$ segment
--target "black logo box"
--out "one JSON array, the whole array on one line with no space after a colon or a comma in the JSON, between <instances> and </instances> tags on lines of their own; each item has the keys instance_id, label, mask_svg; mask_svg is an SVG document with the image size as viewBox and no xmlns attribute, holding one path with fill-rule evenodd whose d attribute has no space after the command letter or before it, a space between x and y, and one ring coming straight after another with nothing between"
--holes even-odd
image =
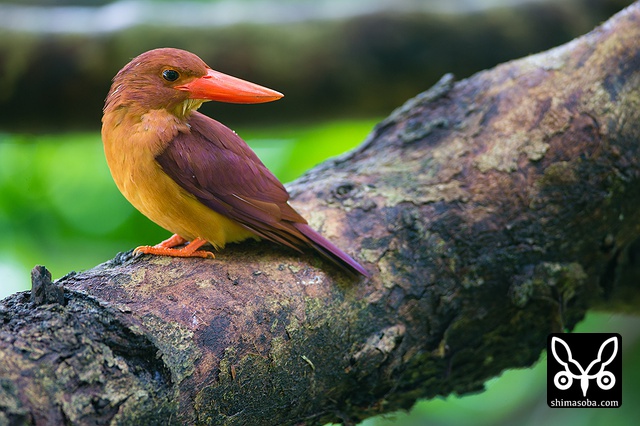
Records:
<instances>
[{"instance_id":1,"label":"black logo box","mask_svg":"<svg viewBox=\"0 0 640 426\"><path fill-rule=\"evenodd\" d=\"M621 336L616 333L553 333L548 336L547 347L547 401L549 406L553 408L571 408L575 407L584 408L616 408L622 405L622 365Z\"/></svg>"}]
</instances>

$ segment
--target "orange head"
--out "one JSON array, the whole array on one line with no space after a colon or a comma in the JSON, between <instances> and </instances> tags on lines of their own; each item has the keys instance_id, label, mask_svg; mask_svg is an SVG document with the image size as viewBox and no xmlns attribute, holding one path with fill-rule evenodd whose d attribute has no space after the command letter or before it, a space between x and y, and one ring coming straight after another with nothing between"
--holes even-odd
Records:
<instances>
[{"instance_id":1,"label":"orange head","mask_svg":"<svg viewBox=\"0 0 640 426\"><path fill-rule=\"evenodd\" d=\"M217 101L235 103L259 103L273 101L284 97L281 93L213 70L196 55L183 50L171 48L161 48L148 51L136 57L116 74L105 103L105 111L121 106L137 107L146 110L165 109L177 115L182 116L197 108L205 101Z\"/></svg>"}]
</instances>

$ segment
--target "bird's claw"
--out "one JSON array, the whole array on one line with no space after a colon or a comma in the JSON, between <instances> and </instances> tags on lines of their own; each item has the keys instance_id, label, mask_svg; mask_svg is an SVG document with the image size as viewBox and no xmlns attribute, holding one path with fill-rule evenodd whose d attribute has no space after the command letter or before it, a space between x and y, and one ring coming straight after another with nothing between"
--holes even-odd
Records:
<instances>
[{"instance_id":1,"label":"bird's claw","mask_svg":"<svg viewBox=\"0 0 640 426\"><path fill-rule=\"evenodd\" d=\"M185 246L185 247L178 249L159 246L140 246L134 249L133 254L136 257L146 254L161 256L179 257L186 258L190 257L209 258L214 259L215 255L211 252L203 250L190 250L190 245Z\"/></svg>"}]
</instances>

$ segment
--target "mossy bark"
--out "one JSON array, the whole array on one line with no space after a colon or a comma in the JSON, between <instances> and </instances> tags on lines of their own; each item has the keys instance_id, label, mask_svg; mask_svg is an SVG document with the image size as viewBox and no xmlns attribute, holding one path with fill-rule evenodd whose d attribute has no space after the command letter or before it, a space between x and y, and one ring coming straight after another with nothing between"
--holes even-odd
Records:
<instances>
[{"instance_id":1,"label":"mossy bark","mask_svg":"<svg viewBox=\"0 0 640 426\"><path fill-rule=\"evenodd\" d=\"M628 310L638 298L638 246L640 211L640 8L638 2L586 36L551 51L510 62L458 82L446 75L436 86L406 103L378 126L357 150L318 166L289 187L294 204L313 226L363 262L373 277L356 281L310 254L302 256L264 241L229 246L213 260L121 256L86 272L66 276L52 283L43 268L34 270L34 294L20 293L0 303L0 423L143 424L322 424L332 421L351 423L379 413L411 407L416 399L481 390L484 382L508 368L529 366L539 358L549 332L572 329L589 308Z\"/></svg>"}]
</instances>

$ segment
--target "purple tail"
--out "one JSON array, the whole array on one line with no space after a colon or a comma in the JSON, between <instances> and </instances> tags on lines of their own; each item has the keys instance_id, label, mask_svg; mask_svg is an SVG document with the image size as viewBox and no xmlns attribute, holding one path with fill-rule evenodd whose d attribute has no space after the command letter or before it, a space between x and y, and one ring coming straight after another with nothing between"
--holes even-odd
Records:
<instances>
[{"instance_id":1,"label":"purple tail","mask_svg":"<svg viewBox=\"0 0 640 426\"><path fill-rule=\"evenodd\" d=\"M297 223L293 223L293 226L300 231L303 235L307 237L309 245L314 248L324 256L342 268L353 274L360 274L366 277L369 277L369 273L357 262L321 235L306 224Z\"/></svg>"}]
</instances>

